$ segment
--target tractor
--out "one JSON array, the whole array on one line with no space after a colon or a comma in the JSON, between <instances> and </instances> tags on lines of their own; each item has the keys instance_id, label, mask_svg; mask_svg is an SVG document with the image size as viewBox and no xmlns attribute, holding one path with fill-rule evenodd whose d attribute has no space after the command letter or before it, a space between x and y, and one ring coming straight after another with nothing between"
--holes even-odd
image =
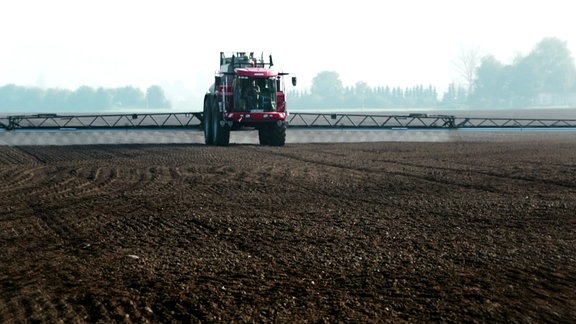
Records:
<instances>
[{"instance_id":1,"label":"tractor","mask_svg":"<svg viewBox=\"0 0 576 324\"><path fill-rule=\"evenodd\" d=\"M262 55L258 60L252 52L237 52L230 54L220 52L220 70L216 73L214 82L210 87L204 98L203 115L202 123L206 145L228 146L230 141L230 132L236 130L258 130L259 145L284 146L286 138L287 118L288 114L286 104L284 77L290 73L279 72L273 69L272 55L269 55L269 61L265 62ZM296 77L292 76L292 85L296 86Z\"/></svg>"}]
</instances>

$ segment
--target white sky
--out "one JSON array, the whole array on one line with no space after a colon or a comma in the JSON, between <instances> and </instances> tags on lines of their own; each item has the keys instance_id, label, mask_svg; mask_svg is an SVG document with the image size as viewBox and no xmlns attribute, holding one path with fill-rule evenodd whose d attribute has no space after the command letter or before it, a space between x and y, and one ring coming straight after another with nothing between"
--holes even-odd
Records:
<instances>
[{"instance_id":1,"label":"white sky","mask_svg":"<svg viewBox=\"0 0 576 324\"><path fill-rule=\"evenodd\" d=\"M441 91L452 81L458 81L453 64L462 48L476 48L483 54L491 54L504 63L508 63L518 53L527 54L543 37L557 37L567 42L572 54L576 55L576 22L568 1L444 0L429 1L425 0L384 1L364 0L331 2L255 0L248 1L136 0L1 0L0 5L0 86L11 83L30 86L38 85L74 89L81 85L115 87L130 85L146 88L151 85L180 82L195 93L204 93L218 68L219 51L248 51L272 53L276 67L296 74L299 79L298 88L308 88L314 76L325 70L338 72L344 85L353 85L360 80L372 86L391 86L434 85Z\"/></svg>"}]
</instances>

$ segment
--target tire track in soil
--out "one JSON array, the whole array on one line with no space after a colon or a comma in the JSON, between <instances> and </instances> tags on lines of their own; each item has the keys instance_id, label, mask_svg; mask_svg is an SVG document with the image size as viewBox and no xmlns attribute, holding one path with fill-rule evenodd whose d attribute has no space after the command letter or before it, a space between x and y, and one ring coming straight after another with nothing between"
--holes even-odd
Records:
<instances>
[{"instance_id":1,"label":"tire track in soil","mask_svg":"<svg viewBox=\"0 0 576 324\"><path fill-rule=\"evenodd\" d=\"M100 167L95 169L81 168L71 169L61 166L53 170L46 171L44 167L43 172L49 172L49 176L37 181L32 187L31 195L40 197L41 203L33 205L35 212L42 221L33 231L37 235L44 238L53 237L49 240L61 240L65 246L73 246L83 240L76 226L69 226L69 224L76 224L83 221L74 218L85 216L80 214L68 215L59 211L58 204L62 201L67 201L67 209L72 208L75 204L84 200L93 194L102 191L116 182L120 182L132 188L137 188L141 187L152 191L156 189L154 183L164 178L164 171L157 167L153 167L142 170L137 168ZM54 304L61 305L56 307L49 302L41 299L42 295L29 295L25 298L17 301L16 309L24 308L23 317L16 317L33 319L40 313L44 314L41 318L59 320L68 317L75 321L79 319L66 310L72 309L72 305L66 300L55 300ZM95 317L98 319L123 320L127 314L138 315L138 311L131 307L127 307L130 303L119 303L112 312L107 311L101 312ZM128 235L137 236L142 232L143 226L132 226L131 231L129 225L123 224L124 231L118 231ZM88 181L79 181L87 170L88 176L93 178ZM168 223L156 222L165 231ZM98 223L90 219L84 222L93 226ZM59 314L58 308L64 310L67 314ZM168 172L169 175L177 175L179 172ZM114 190L125 191L121 187ZM15 298L10 300L15 303ZM137 224L142 224L139 220Z\"/></svg>"},{"instance_id":2,"label":"tire track in soil","mask_svg":"<svg viewBox=\"0 0 576 324\"><path fill-rule=\"evenodd\" d=\"M423 176L412 173L396 171L391 171L381 166L377 169L364 166L356 167L344 162L337 162L333 154L328 153L327 157L324 155L320 158L325 158L329 161L318 160L310 158L307 154L296 155L270 149L269 154L280 156L292 160L297 161L298 168L302 170L301 162L311 165L310 169L322 169L325 174L331 176L344 174L347 177L352 176L364 179L361 183L364 187L377 186L388 183L397 176L415 179L446 185L459 187L476 190L489 191L484 188L465 185L458 182L442 181L429 176ZM307 181L311 184L306 188L311 194L321 192L326 196L336 198L341 197L342 193L341 190L335 190L334 185L330 186L323 186L313 181ZM362 201L373 204L394 206L399 207L394 204L387 203L384 199L378 201L358 199ZM286 179L286 183L290 183L295 187L303 188L301 182L297 180L293 181ZM401 183L396 188L402 190L411 190L401 185L410 182L397 179L394 181ZM328 179L323 178L316 181L324 184L328 183ZM346 186L340 181L332 181L338 186ZM315 151L313 155L324 154L324 151L319 152ZM288 178L292 180L293 176ZM294 175L293 171L290 175ZM342 157L342 154L337 155ZM421 167L425 169L428 167Z\"/></svg>"},{"instance_id":3,"label":"tire track in soil","mask_svg":"<svg viewBox=\"0 0 576 324\"><path fill-rule=\"evenodd\" d=\"M41 288L36 288L32 291L27 286L15 291L14 295L7 299L0 298L0 302L3 308L1 314L7 314L6 318L0 317L1 323L12 323L14 319L26 319L26 322L51 323L87 323L105 320L112 323L113 316L100 302L82 297L90 292L79 292L76 296L64 295L54 297L49 284ZM118 316L115 320L122 321L129 317ZM98 316L92 316L95 312Z\"/></svg>"},{"instance_id":4,"label":"tire track in soil","mask_svg":"<svg viewBox=\"0 0 576 324\"><path fill-rule=\"evenodd\" d=\"M288 158L289 163L278 162L276 157L270 159L270 151L264 148L251 146L243 146L237 148L242 151L249 151L247 155L252 157L242 163L250 164L252 160L259 161L276 160L275 165L271 166L262 165L262 163L254 165L252 172L244 175L244 171L239 172L239 182L246 181L252 185L262 183L270 182L275 183L282 183L282 190L278 193L278 197L282 197L287 190L295 191L304 196L311 195L317 196L320 193L331 200L337 205L341 204L341 190L346 190L346 186L337 191L332 188L325 188L325 186L317 186L318 183L324 182L322 175L333 174L335 169L337 174L341 173L338 169L340 165L336 168L324 169L320 175L316 174L317 180L310 180L307 174L298 174L300 170L305 169L307 164L303 164L298 161L294 163ZM265 246L270 243L257 232L252 232L244 237L252 237L256 239L248 243L240 241L232 235L222 237L222 239L234 246L236 250L242 251L247 255L252 255L255 261L262 256L264 260L270 261L274 259L270 254L262 250L261 246ZM234 224L243 228L251 228L253 222L259 222L252 216L247 218L243 216L247 212L244 207L238 209L244 211L239 215L235 216ZM251 191L242 189L241 192L248 202ZM214 227L205 225L205 222L198 225L207 227L211 231L215 231ZM241 225L238 223L240 219L244 219L249 225ZM364 176L364 172L355 172L359 170L352 170L360 176ZM301 237L299 245L304 240L308 240L312 238ZM374 205L374 201L368 199L365 201ZM313 215L315 211L308 211L308 216ZM284 253L294 253L295 251L284 251ZM301 224L295 228L303 229ZM309 181L298 181L305 178ZM380 205L381 201L377 201L376 205ZM274 191L266 193L273 195ZM311 168L318 169L317 165ZM307 204L302 206L307 209ZM259 241L258 237L265 240ZM258 192L257 188L252 192ZM273 202L271 206L278 204ZM267 213L263 209L261 213ZM293 209L300 209L294 206ZM283 166L278 169L278 165ZM297 224L291 224L292 227ZM246 175L246 179L242 178ZM259 200L262 204L262 199ZM327 202L328 205L332 204ZM319 199L325 201L325 199Z\"/></svg>"},{"instance_id":5,"label":"tire track in soil","mask_svg":"<svg viewBox=\"0 0 576 324\"><path fill-rule=\"evenodd\" d=\"M486 171L482 171L469 168L461 169L445 167L436 167L428 165L414 164L416 163L399 162L391 160L378 160L381 162L391 165L409 166L409 167L426 170L433 170L431 173L435 173L434 171L444 171L450 174L455 174L457 175L462 174L470 177L474 174L480 175L484 175L488 177L492 177L503 181L510 180L514 180L531 183L547 184L552 185L569 188L576 188L576 183L571 182L524 176L513 176L506 173L501 173ZM435 180L440 183L451 184L459 184L455 182L443 181L437 179L432 179L425 176L421 179ZM521 166L516 166L521 169ZM490 189L485 191L491 191Z\"/></svg>"},{"instance_id":6,"label":"tire track in soil","mask_svg":"<svg viewBox=\"0 0 576 324\"><path fill-rule=\"evenodd\" d=\"M531 214L535 221L538 215L544 215L553 210L569 210L574 204L561 197L553 197L554 202L544 204L535 199L528 199L528 195L540 195L543 189L539 181L517 177L501 176L501 174L481 171L475 172L470 172L466 169L458 169L442 167L431 167L440 171L436 173L415 176L412 172L395 172L383 171L385 173L421 180L425 182L449 186L440 190L431 190L439 195L438 207L441 207L445 215L457 214L456 210L462 205L469 205L470 194L460 193L456 196L454 191L448 188L462 188L466 190L480 191L488 194L484 199L501 202L493 205L491 214L505 213L509 214L521 209ZM350 169L361 173L365 171L373 175L365 177L362 185L349 188L350 190L366 192L369 199L362 197L356 199L357 203L366 203L371 204L363 207L365 210L376 209L381 211L392 208L403 214L411 210L417 213L425 201L419 202L415 199L406 200L402 197L406 194L414 197L423 196L431 194L419 194L404 184L413 182L396 179L397 185L388 186L391 179L378 169L362 167L356 168L349 168L346 162L336 163L326 163L312 158L325 151L320 150L310 157L307 153L297 157L294 160L348 171ZM311 195L321 193L336 200L343 195L343 190L336 190L337 186L318 185L318 183L284 180L301 190L305 190ZM518 195L526 198L525 202L510 205L507 201L500 198L503 193ZM420 169L425 173L429 173L428 166L411 163L399 162L398 165L406 165ZM526 219L507 219L511 226L524 226ZM368 194L367 190L378 190L378 186L382 192L387 192L387 196L381 195ZM469 211L472 218L481 221L488 216L473 216L473 210L479 210L475 207ZM523 184L513 185L508 180L534 183L538 185L527 185ZM390 199L391 190L402 199ZM291 154L282 152L278 155L285 157L294 158ZM542 222L554 222L554 219L538 218ZM333 175L339 172L324 168L327 173ZM339 160L333 158L333 154L327 154L330 161ZM275 150L271 150L273 155L279 153ZM521 193L521 191L535 191L530 193ZM462 196L463 200L459 202L458 196ZM464 180L457 177L460 173ZM482 179L482 183L478 184L478 179ZM554 187L559 184L552 181ZM550 192L558 189L549 188ZM301 183L309 183L307 187ZM293 176L287 179L295 179ZM476 193L473 197L479 197ZM451 174L456 172L456 176ZM398 188L402 189L398 193Z\"/></svg>"},{"instance_id":7,"label":"tire track in soil","mask_svg":"<svg viewBox=\"0 0 576 324\"><path fill-rule=\"evenodd\" d=\"M174 168L167 168L159 166L153 166L144 169L121 165L120 163L93 167L84 166L70 169L60 166L54 171L50 170L50 177L37 181L32 187L31 196L40 197L39 202L32 204L36 214L41 214L45 223L52 227L53 231L62 237L70 236L74 230L60 227L67 222L58 217L58 212L50 212L50 206L56 206L65 200L70 207L80 203L93 196L100 196L105 195L113 205L118 196L127 195L135 196L139 193L156 192L165 192L172 189L168 185L174 179L179 180L182 172ZM116 187L116 183L122 184Z\"/></svg>"},{"instance_id":8,"label":"tire track in soil","mask_svg":"<svg viewBox=\"0 0 576 324\"><path fill-rule=\"evenodd\" d=\"M455 168L426 165L382 159L372 160L372 162L383 163L388 166L401 166L393 169L405 169L400 167L406 166L415 169L414 172L392 171L384 166L379 166L378 168L362 167L351 167L342 163L337 163L332 154L327 154L327 161L320 161L301 155L297 156L289 153L278 151L269 151L271 154L293 159L298 161L346 170L353 170L361 173L366 172L376 175L381 175L383 173L417 179L429 182L434 182L440 184L474 190L478 190L493 193L501 193L501 187L496 187L497 181L506 183L509 180L521 181L531 183L544 184L564 187L572 189L576 187L576 183L567 181L521 176L513 176L509 174L495 172L483 171L467 166L463 168ZM471 183L467 183L466 179L471 179L475 178L473 174L486 176L495 180L486 179L486 184ZM452 181L452 177L457 178ZM510 185L506 184L506 188Z\"/></svg>"},{"instance_id":9,"label":"tire track in soil","mask_svg":"<svg viewBox=\"0 0 576 324\"><path fill-rule=\"evenodd\" d=\"M151 183L155 177L154 174L161 173L163 172L158 172L153 168L151 168L144 172L135 171L137 172L131 172L134 170L130 170L129 174L136 174L140 173L140 176L133 177L133 179L139 179L133 183L139 184L141 183L145 186ZM117 230L116 232L120 233L121 236L128 235L134 236L142 233L142 227L138 225L131 226L131 224L124 221L122 223L122 230ZM65 236L65 231L59 230L61 221L56 218L52 217L49 221L46 217L45 221L56 225L52 229L62 237ZM123 313L123 310L117 310L112 313ZM108 318L103 314L99 314L100 318ZM139 219L136 224L140 224L141 222ZM138 214L141 211L137 211ZM148 175L153 174L150 176Z\"/></svg>"},{"instance_id":10,"label":"tire track in soil","mask_svg":"<svg viewBox=\"0 0 576 324\"><path fill-rule=\"evenodd\" d=\"M31 168L19 167L2 169L0 177L2 180L0 186L0 193L3 198L0 204L0 221L8 219L16 219L30 209L31 200L35 192L48 181L48 173L51 168L47 166L36 166Z\"/></svg>"},{"instance_id":11,"label":"tire track in soil","mask_svg":"<svg viewBox=\"0 0 576 324\"><path fill-rule=\"evenodd\" d=\"M33 188L43 182L46 176L47 166L38 166L36 167L8 167L0 169L0 193L5 194L9 194L12 192L22 190L22 188Z\"/></svg>"},{"instance_id":12,"label":"tire track in soil","mask_svg":"<svg viewBox=\"0 0 576 324\"><path fill-rule=\"evenodd\" d=\"M365 319L387 307L398 316L425 320L426 316L487 315L468 305L457 304L464 293L478 303L488 298L503 302L496 296L486 296L495 289L470 287L468 292L447 279L443 287L430 287L417 276L427 272L404 271L402 262L416 261L416 266L427 267L403 245L390 245L389 249L406 249L407 258L400 256L392 266L397 270L381 274L384 283L378 281L367 269L353 269L352 265L367 266L371 264L359 262L357 256L367 256L375 228L357 226L343 231L350 223L341 223L347 215L331 218L310 217L299 219L301 209L319 202L355 201L362 210L364 200L375 203L377 194L346 196L347 183L328 183L343 176L357 186L377 186L386 180L379 167L355 167L351 160L339 161L333 166L317 163L316 159L346 158L347 154L334 152L315 145L300 155L309 162L288 157L276 158L274 148L251 146L231 146L226 155L216 148L182 148L174 155L175 163L161 157L163 151L150 146L142 150L130 148L129 158L107 163L99 160L74 167L74 163L54 162L45 171L51 173L41 180L57 192L55 197L41 190L34 192L43 195L48 204L43 206L44 221L53 223L54 229L38 220L38 232L47 238L70 244L53 245L48 241L42 243L57 249L51 253L73 253L75 249L62 246L84 242L90 227L99 235L89 237L108 246L93 244L97 259L91 259L90 269L78 269L77 273L50 260L50 255L36 258L36 269L52 270L60 276L95 277L94 281L108 279L99 290L91 287L64 287L68 297L55 297L52 291L42 289L41 278L36 276L17 298L0 297L0 305L11 305L0 310L0 320L30 318L37 321L63 319L92 322L145 321L157 315L165 319L208 318L212 315L235 312L225 306L253 307L254 315L269 318L262 310L281 312L279 291L285 288L286 301L305 303L308 316L328 316L338 310L344 316ZM227 211L224 207L243 206L234 195L256 197L261 194L281 194L286 191L293 192L288 201L296 204L277 221L287 226L257 225L270 219L256 217L259 211L263 212L279 201L254 200L261 206ZM269 238L283 238L294 244L274 255L278 258L300 252L301 258L285 263L291 270L276 269L269 256L278 245ZM340 273L333 267L335 279L319 279L314 276L324 262L331 262L350 272ZM142 253L139 263L129 265L123 255L133 250ZM459 249L473 251L484 247L478 239ZM177 282L166 278L178 279L194 287L192 291L179 290ZM81 186L77 195L61 189L59 185ZM418 244L417 237L405 235L395 241L407 240L406 245ZM306 232L314 223L323 223L324 232ZM214 198L230 195L228 204L214 204ZM304 311L288 306L289 319ZM256 289L261 294L243 297L240 292ZM282 236L274 233L287 227L296 231ZM405 279L400 286L394 288L391 277ZM451 301L442 300L437 294L451 292ZM435 252L424 249L422 258L433 258ZM483 260L481 267L487 267L489 259L480 257L468 261ZM267 280L257 278L260 270L268 272ZM469 284L480 285L491 282L481 278ZM263 256L262 260L244 260L248 255ZM199 264L193 256L200 256L210 260ZM56 204L62 198L72 203L66 206ZM155 304L154 313L145 311L150 303ZM199 294L202 288L205 294L194 300L189 296ZM353 245L352 238L361 240L365 245ZM389 288L373 289L377 284L388 284ZM361 218L362 214L349 214L351 220ZM394 294L385 301L382 291ZM403 224L390 223L386 231ZM141 167L135 163L138 159L147 161ZM7 280L18 280L0 277L3 288ZM571 290L565 289L562 296L570 296ZM161 287L151 284L154 279L159 280ZM552 283L541 295L554 289ZM207 196L208 202L203 200L198 190ZM190 270L195 265L202 275ZM566 306L560 299L554 306ZM506 281L493 283L505 287ZM106 205L98 203L107 196ZM343 205L334 204L335 212ZM188 210L199 206L211 208ZM530 278L530 271L520 277ZM300 281L290 281L291 274ZM268 299L261 299L268 289ZM320 193L328 199L312 195ZM14 248L10 254L23 250ZM140 184L146 189L136 190ZM316 211L327 211L323 206ZM309 283L316 280L315 288ZM506 242L514 240L508 235ZM535 285L532 290L543 289Z\"/></svg>"},{"instance_id":13,"label":"tire track in soil","mask_svg":"<svg viewBox=\"0 0 576 324\"><path fill-rule=\"evenodd\" d=\"M38 164L39 162L36 157L29 154L23 149L18 147L2 146L1 150L2 154L0 154L0 165L25 165Z\"/></svg>"},{"instance_id":14,"label":"tire track in soil","mask_svg":"<svg viewBox=\"0 0 576 324\"><path fill-rule=\"evenodd\" d=\"M57 323L58 322L81 322L84 320L74 312L70 312L71 306L61 306L62 304L67 305L69 303L60 298L52 299L47 298L50 295L43 291L39 291L34 293L27 298L19 300L25 310L25 316L32 322L36 321ZM37 318L39 314L43 315L39 318Z\"/></svg>"},{"instance_id":15,"label":"tire track in soil","mask_svg":"<svg viewBox=\"0 0 576 324\"><path fill-rule=\"evenodd\" d=\"M68 262L75 263L76 260L65 258L59 253L58 248L53 248L53 242L44 235L41 228L37 227L41 232L27 238L32 245L21 244L30 250L25 251L28 257L22 255L13 255L15 259L23 261L18 263L18 268L9 268L2 272L6 276L0 276L0 284L3 288L3 293L0 297L0 313L6 315L5 321L0 315L0 322L9 323L23 319L27 322L60 322L67 319L73 322L83 322L84 317L79 315L74 311L71 303L67 301L67 296L57 293L62 289L62 285L72 289L78 283L70 281L71 277L81 278L81 273L87 270L81 265L75 264L73 270ZM41 275L37 276L39 271Z\"/></svg>"},{"instance_id":16,"label":"tire track in soil","mask_svg":"<svg viewBox=\"0 0 576 324\"><path fill-rule=\"evenodd\" d=\"M158 187L152 184L160 177L153 175L158 173L155 168L149 168L143 171L131 168L125 169L116 169L89 171L96 176L95 181L77 181L79 179L65 170L59 174L61 175L60 181L51 181L49 185L43 185L44 190L39 190L31 194L40 197L39 202L32 205L35 214L44 222L45 226L63 240L74 242L78 237L78 226L67 226L71 224L91 223L97 227L102 226L107 218L98 216L100 212L96 210L86 210L85 214L73 214L61 211L61 202L66 201L65 211L71 208L82 208L82 205L90 204L100 200L105 210L116 207L122 207L125 203L117 203L128 190L132 195L141 191L155 192ZM123 183L119 186L110 188L116 182ZM141 213L141 205L134 213ZM94 186L96 180L103 184Z\"/></svg>"},{"instance_id":17,"label":"tire track in soil","mask_svg":"<svg viewBox=\"0 0 576 324\"><path fill-rule=\"evenodd\" d=\"M19 190L25 186L32 186L36 182L40 182L43 178L44 171L43 173L44 166L40 166L32 168L28 167L17 167L10 166L6 167L2 167L0 171L0 193L5 193L11 191Z\"/></svg>"}]
</instances>

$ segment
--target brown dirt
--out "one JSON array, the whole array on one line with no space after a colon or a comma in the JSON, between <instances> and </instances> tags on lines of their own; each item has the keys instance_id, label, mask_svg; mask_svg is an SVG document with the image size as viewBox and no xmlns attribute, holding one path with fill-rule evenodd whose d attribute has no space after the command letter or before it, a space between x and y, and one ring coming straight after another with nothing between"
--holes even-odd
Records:
<instances>
[{"instance_id":1,"label":"brown dirt","mask_svg":"<svg viewBox=\"0 0 576 324\"><path fill-rule=\"evenodd\" d=\"M224 148L177 144L158 145L0 146L0 323L64 323L251 322L572 322L576 319L576 141L556 138L536 141L432 143L289 144L283 148L237 145Z\"/></svg>"}]
</instances>

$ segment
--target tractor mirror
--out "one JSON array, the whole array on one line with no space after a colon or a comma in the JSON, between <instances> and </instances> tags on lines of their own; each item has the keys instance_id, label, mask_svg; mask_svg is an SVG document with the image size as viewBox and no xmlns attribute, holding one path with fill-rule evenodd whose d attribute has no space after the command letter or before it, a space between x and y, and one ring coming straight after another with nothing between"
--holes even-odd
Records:
<instances>
[{"instance_id":1,"label":"tractor mirror","mask_svg":"<svg viewBox=\"0 0 576 324\"><path fill-rule=\"evenodd\" d=\"M297 82L297 80L296 76L293 76L291 80L292 80L292 85L295 86L296 86Z\"/></svg>"},{"instance_id":2,"label":"tractor mirror","mask_svg":"<svg viewBox=\"0 0 576 324\"><path fill-rule=\"evenodd\" d=\"M215 89L219 89L217 88L221 85L222 81L220 76L215 76Z\"/></svg>"}]
</instances>

